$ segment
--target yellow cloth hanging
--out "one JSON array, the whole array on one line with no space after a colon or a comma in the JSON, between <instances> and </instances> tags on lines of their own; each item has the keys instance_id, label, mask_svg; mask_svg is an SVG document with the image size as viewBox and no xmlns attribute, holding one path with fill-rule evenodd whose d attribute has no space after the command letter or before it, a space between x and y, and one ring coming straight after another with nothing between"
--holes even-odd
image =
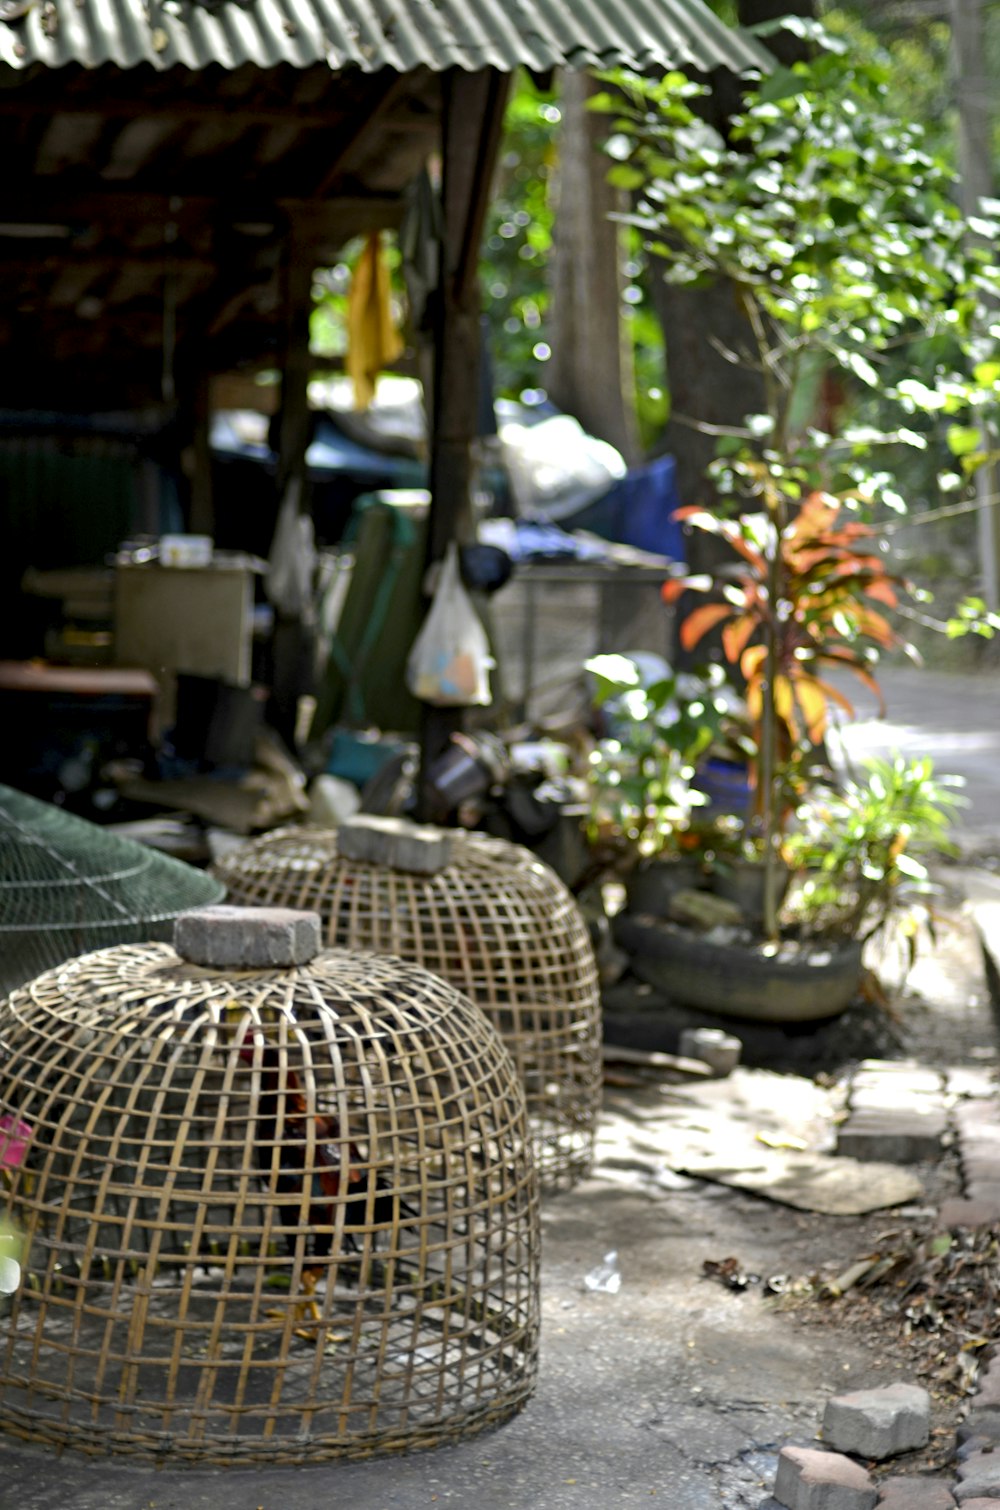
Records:
<instances>
[{"instance_id":1,"label":"yellow cloth hanging","mask_svg":"<svg viewBox=\"0 0 1000 1510\"><path fill-rule=\"evenodd\" d=\"M392 321L389 272L383 251L380 232L374 231L369 235L354 272L348 300L348 346L345 367L354 384L355 410L368 409L373 399L378 375L400 355L404 345Z\"/></svg>"}]
</instances>

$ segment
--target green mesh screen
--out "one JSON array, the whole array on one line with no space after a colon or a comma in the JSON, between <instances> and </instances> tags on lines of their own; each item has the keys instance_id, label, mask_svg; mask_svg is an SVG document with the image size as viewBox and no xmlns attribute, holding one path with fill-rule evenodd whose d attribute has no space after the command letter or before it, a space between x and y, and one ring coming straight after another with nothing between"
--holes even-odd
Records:
<instances>
[{"instance_id":1,"label":"green mesh screen","mask_svg":"<svg viewBox=\"0 0 1000 1510\"><path fill-rule=\"evenodd\" d=\"M0 784L0 996L71 957L115 944L171 938L173 919L181 912L222 900L225 887L203 872Z\"/></svg>"}]
</instances>

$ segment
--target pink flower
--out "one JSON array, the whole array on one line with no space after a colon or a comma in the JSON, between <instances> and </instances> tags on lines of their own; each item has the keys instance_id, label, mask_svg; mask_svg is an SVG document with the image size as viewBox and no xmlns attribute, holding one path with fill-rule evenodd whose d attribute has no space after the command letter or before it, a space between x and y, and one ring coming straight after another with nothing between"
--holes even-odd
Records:
<instances>
[{"instance_id":1,"label":"pink flower","mask_svg":"<svg viewBox=\"0 0 1000 1510\"><path fill-rule=\"evenodd\" d=\"M20 1166L26 1155L28 1143L32 1135L32 1127L10 1115L0 1117L0 1168L15 1169Z\"/></svg>"}]
</instances>

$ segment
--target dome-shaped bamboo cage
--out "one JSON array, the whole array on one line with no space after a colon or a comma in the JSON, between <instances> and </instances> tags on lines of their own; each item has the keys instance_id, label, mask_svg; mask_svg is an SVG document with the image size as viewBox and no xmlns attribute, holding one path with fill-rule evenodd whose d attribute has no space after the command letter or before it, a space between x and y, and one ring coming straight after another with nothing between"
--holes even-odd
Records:
<instances>
[{"instance_id":1,"label":"dome-shaped bamboo cage","mask_svg":"<svg viewBox=\"0 0 1000 1510\"><path fill-rule=\"evenodd\" d=\"M395 954L440 975L482 1007L510 1050L524 1085L539 1175L547 1188L568 1187L590 1171L601 1092L601 1008L596 964L586 925L573 898L555 874L526 849L489 836L417 826L401 820L358 817L333 830L281 829L232 851L212 868L233 903L303 907L321 914L327 945Z\"/></svg>"},{"instance_id":2,"label":"dome-shaped bamboo cage","mask_svg":"<svg viewBox=\"0 0 1000 1510\"><path fill-rule=\"evenodd\" d=\"M538 1199L523 1096L510 1056L480 1011L430 973L395 960L336 951L321 953L318 918L222 907L180 920L175 943L114 947L73 961L12 993L0 1009L0 1210L23 1231L23 1275L0 1333L0 1429L47 1444L180 1462L295 1464L442 1443L502 1421L525 1404L535 1382L538 1324Z\"/></svg>"},{"instance_id":3,"label":"dome-shaped bamboo cage","mask_svg":"<svg viewBox=\"0 0 1000 1510\"><path fill-rule=\"evenodd\" d=\"M220 900L224 889L207 873L0 784L0 995L59 963L82 953L117 943L170 939L174 920L181 912Z\"/></svg>"}]
</instances>

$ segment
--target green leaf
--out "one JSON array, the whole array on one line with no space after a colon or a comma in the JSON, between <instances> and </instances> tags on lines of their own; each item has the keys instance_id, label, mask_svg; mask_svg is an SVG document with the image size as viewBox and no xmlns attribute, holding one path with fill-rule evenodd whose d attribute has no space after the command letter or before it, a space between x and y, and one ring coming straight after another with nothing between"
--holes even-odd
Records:
<instances>
[{"instance_id":1,"label":"green leaf","mask_svg":"<svg viewBox=\"0 0 1000 1510\"><path fill-rule=\"evenodd\" d=\"M956 425L952 425L947 428L946 438L950 452L957 457L967 457L977 450L982 444L982 433L978 427Z\"/></svg>"},{"instance_id":2,"label":"green leaf","mask_svg":"<svg viewBox=\"0 0 1000 1510\"><path fill-rule=\"evenodd\" d=\"M610 170L607 175L607 180L613 187L630 192L640 187L644 181L644 175L641 169L629 164L621 163Z\"/></svg>"}]
</instances>

